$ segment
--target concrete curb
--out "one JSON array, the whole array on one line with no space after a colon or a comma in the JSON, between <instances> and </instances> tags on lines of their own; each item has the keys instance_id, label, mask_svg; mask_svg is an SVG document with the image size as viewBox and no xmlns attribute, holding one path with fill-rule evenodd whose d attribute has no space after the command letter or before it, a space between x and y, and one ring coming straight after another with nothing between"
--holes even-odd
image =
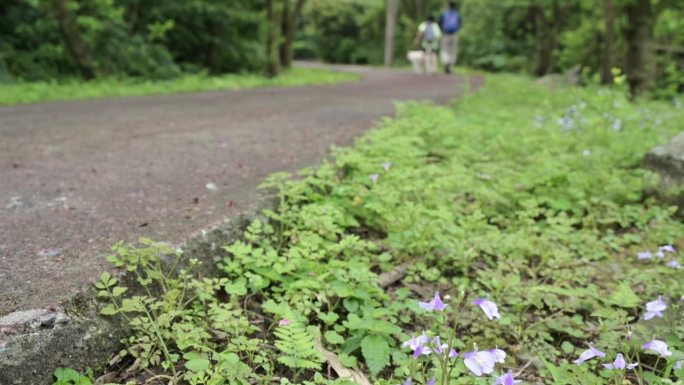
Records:
<instances>
[{"instance_id":1,"label":"concrete curb","mask_svg":"<svg viewBox=\"0 0 684 385\"><path fill-rule=\"evenodd\" d=\"M61 308L37 309L14 312L0 318L0 385L49 385L53 383L53 371L59 367L66 367L82 370L89 368L98 369L103 367L109 358L123 347L120 341L127 336L126 326L119 317L104 317L99 314L100 303L95 296L95 290L91 288L87 291L79 294L69 300ZM195 258L203 262L201 274L210 275L218 274L216 263L224 254L220 247L239 239L247 225L255 218L263 217L263 210L277 208L277 199L272 195L264 195L250 208L236 216L195 234L180 246L183 251L183 259Z\"/></svg>"}]
</instances>

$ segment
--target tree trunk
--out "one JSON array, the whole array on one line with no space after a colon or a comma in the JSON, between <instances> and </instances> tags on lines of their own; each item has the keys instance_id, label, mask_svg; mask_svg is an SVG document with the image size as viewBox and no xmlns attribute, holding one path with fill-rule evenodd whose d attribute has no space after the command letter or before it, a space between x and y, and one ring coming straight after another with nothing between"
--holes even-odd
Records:
<instances>
[{"instance_id":1,"label":"tree trunk","mask_svg":"<svg viewBox=\"0 0 684 385\"><path fill-rule=\"evenodd\" d=\"M282 21L282 35L284 38L280 46L280 60L282 67L287 68L291 67L293 56L293 45L298 22L305 2L305 0L296 0L294 8L290 7L290 0L285 0Z\"/></svg>"},{"instance_id":2,"label":"tree trunk","mask_svg":"<svg viewBox=\"0 0 684 385\"><path fill-rule=\"evenodd\" d=\"M654 10L650 0L635 0L625 5L625 11L628 21L627 25L624 30L624 34L627 46L625 65L626 74L632 96L634 96L651 90L653 85L653 61L651 47L655 19Z\"/></svg>"},{"instance_id":3,"label":"tree trunk","mask_svg":"<svg viewBox=\"0 0 684 385\"><path fill-rule=\"evenodd\" d=\"M601 82L604 84L613 84L613 77L612 70L615 65L615 43L616 39L615 32L615 21L616 15L613 0L604 0L604 10L605 14L604 18L605 26L604 47L603 54L603 62L601 76Z\"/></svg>"},{"instance_id":4,"label":"tree trunk","mask_svg":"<svg viewBox=\"0 0 684 385\"><path fill-rule=\"evenodd\" d=\"M95 72L92 63L92 55L83 41L79 32L73 15L68 5L68 0L56 0L56 5L59 27L68 50L76 64L82 77L88 80L95 78Z\"/></svg>"},{"instance_id":5,"label":"tree trunk","mask_svg":"<svg viewBox=\"0 0 684 385\"><path fill-rule=\"evenodd\" d=\"M387 0L385 35L384 60L384 64L387 68L392 65L394 57L394 44L395 32L397 21L397 17L398 9L397 0Z\"/></svg>"},{"instance_id":6,"label":"tree trunk","mask_svg":"<svg viewBox=\"0 0 684 385\"><path fill-rule=\"evenodd\" d=\"M558 37L562 29L563 13L559 0L552 0L551 5L551 16L549 19L546 14L545 2L533 4L531 10L535 28L535 34L537 42L536 56L534 72L537 76L542 76L553 72L555 68L555 53L558 48Z\"/></svg>"},{"instance_id":7,"label":"tree trunk","mask_svg":"<svg viewBox=\"0 0 684 385\"><path fill-rule=\"evenodd\" d=\"M280 62L278 42L280 34L281 25L280 20L280 13L278 10L277 0L268 0L267 5L268 30L267 35L267 42L266 46L267 52L267 66L266 71L268 76L273 77L277 76L280 71Z\"/></svg>"},{"instance_id":8,"label":"tree trunk","mask_svg":"<svg viewBox=\"0 0 684 385\"><path fill-rule=\"evenodd\" d=\"M551 33L543 5L537 5L539 4L533 6L532 11L534 16L535 32L537 43L536 62L534 71L537 76L542 76L547 74L551 65L552 55L551 45L549 43Z\"/></svg>"}]
</instances>

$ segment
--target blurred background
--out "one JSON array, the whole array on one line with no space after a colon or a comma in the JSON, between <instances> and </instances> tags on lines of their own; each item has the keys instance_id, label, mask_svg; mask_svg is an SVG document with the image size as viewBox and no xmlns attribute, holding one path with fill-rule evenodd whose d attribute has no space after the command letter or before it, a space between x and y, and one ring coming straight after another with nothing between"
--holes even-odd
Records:
<instances>
[{"instance_id":1,"label":"blurred background","mask_svg":"<svg viewBox=\"0 0 684 385\"><path fill-rule=\"evenodd\" d=\"M24 82L104 79L171 79L187 74L263 73L273 76L291 65L293 59L372 65L407 65L406 52L411 49L417 26L428 14L438 15L445 2L441 0L3 0L0 6L0 85ZM611 69L619 68L626 74L631 91L660 98L671 98L684 89L684 0L462 0L457 2L464 27L460 34L459 65L488 71L526 73L537 76L575 71L583 78L612 83Z\"/></svg>"}]
</instances>

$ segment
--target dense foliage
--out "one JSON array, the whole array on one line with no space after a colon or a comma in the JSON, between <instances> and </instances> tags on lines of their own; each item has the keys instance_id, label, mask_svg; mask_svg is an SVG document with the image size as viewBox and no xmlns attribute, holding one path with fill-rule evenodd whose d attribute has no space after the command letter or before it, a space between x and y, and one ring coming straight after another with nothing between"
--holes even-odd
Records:
<instances>
[{"instance_id":1,"label":"dense foliage","mask_svg":"<svg viewBox=\"0 0 684 385\"><path fill-rule=\"evenodd\" d=\"M0 80L22 79L27 80L45 80L80 76L86 78L109 76L128 76L150 78L170 78L183 71L218 73L260 70L265 58L264 44L263 1L245 0L218 1L214 0L144 0L7 0L0 7Z\"/></svg>"},{"instance_id":2,"label":"dense foliage","mask_svg":"<svg viewBox=\"0 0 684 385\"><path fill-rule=\"evenodd\" d=\"M636 91L656 89L660 96L670 97L684 89L684 0L459 0L458 4L464 21L460 37L460 64L492 71L524 72L539 75L567 71L579 65L590 75L601 76L605 83L610 83L610 69L617 67L627 71ZM386 0L361 1L311 0L305 11L298 43L301 55L318 57L335 62L381 64L382 60ZM412 46L417 26L429 14L436 15L445 3L439 0L400 0L395 41L397 58L401 59Z\"/></svg>"},{"instance_id":3,"label":"dense foliage","mask_svg":"<svg viewBox=\"0 0 684 385\"><path fill-rule=\"evenodd\" d=\"M302 172L293 180L287 174L269 177L264 187L276 188L280 199L278 209L251 223L243 239L225 247L221 277L194 279L191 272L196 261L180 273L159 263L160 255L181 253L150 241L141 248L117 245L110 261L137 276L138 282L150 289L145 295L129 295L115 278L105 273L97 285L100 295L111 300L102 312L127 317L134 333L127 342L129 348L113 360L129 380L145 382L151 373L163 373L157 378L189 384L269 384L278 377L281 384L342 382L335 376L351 376L363 384L364 373L379 384L396 384L409 378L422 385L434 376L440 384L491 384L495 374L506 380L505 372L531 383L569 384L621 384L626 377L631 383L652 384L684 377L677 363L684 359L684 320L680 298L684 292L682 273L683 224L673 216L674 208L663 207L642 193L655 179L640 166L645 150L668 139L684 117L682 105L628 101L622 88L563 89L556 92L517 76L489 76L486 87L446 108L423 104L403 104L395 118L384 121L350 148L337 149L333 161ZM632 371L611 370L601 364L621 365L616 355L621 352L628 363L639 360L640 366ZM443 343L429 342L432 354L424 354L428 341L441 334ZM432 298L439 290L445 303ZM483 350L467 353L476 344Z\"/></svg>"}]
</instances>

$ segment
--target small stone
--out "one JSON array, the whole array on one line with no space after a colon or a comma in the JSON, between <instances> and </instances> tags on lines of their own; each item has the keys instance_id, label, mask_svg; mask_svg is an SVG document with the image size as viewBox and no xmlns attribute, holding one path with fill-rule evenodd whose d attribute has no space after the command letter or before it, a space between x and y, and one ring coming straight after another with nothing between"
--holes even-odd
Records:
<instances>
[{"instance_id":1,"label":"small stone","mask_svg":"<svg viewBox=\"0 0 684 385\"><path fill-rule=\"evenodd\" d=\"M42 258L49 258L56 257L60 255L61 255L61 251L58 249L43 249L38 252L37 255Z\"/></svg>"},{"instance_id":2,"label":"small stone","mask_svg":"<svg viewBox=\"0 0 684 385\"><path fill-rule=\"evenodd\" d=\"M42 317L41 316L40 322L40 326L44 328L53 328L57 319L57 315L55 314L49 314Z\"/></svg>"},{"instance_id":3,"label":"small stone","mask_svg":"<svg viewBox=\"0 0 684 385\"><path fill-rule=\"evenodd\" d=\"M215 191L219 189L218 188L216 184L212 182L210 182L206 184L206 188L211 191Z\"/></svg>"}]
</instances>

